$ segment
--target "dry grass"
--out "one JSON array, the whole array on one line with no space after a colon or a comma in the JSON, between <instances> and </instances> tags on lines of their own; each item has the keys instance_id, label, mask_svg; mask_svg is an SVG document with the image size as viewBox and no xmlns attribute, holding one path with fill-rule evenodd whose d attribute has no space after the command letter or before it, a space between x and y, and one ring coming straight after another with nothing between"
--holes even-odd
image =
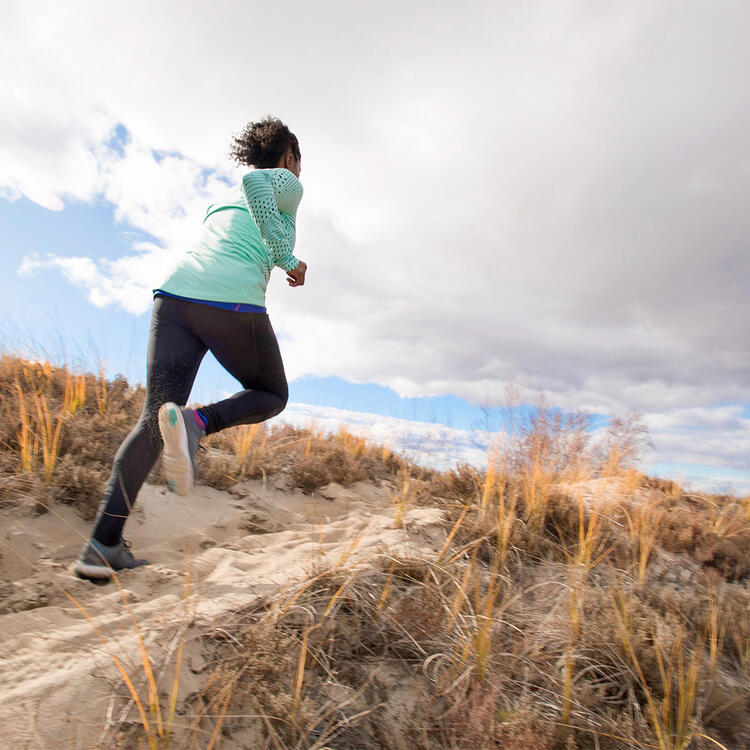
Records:
<instances>
[{"instance_id":1,"label":"dry grass","mask_svg":"<svg viewBox=\"0 0 750 750\"><path fill-rule=\"evenodd\" d=\"M274 474L283 474L289 485L309 494L333 482L348 486L363 480L375 481L393 478L403 471L415 474L419 471L402 458L382 447L370 445L343 428L330 437L319 431L314 425L308 429L300 429L285 425L271 427L261 424L236 427L212 435L206 440L198 471L199 480L224 489L249 479L265 479Z\"/></svg>"},{"instance_id":2,"label":"dry grass","mask_svg":"<svg viewBox=\"0 0 750 750\"><path fill-rule=\"evenodd\" d=\"M210 436L200 458L200 480L221 488L278 475L290 486L311 494L331 481L350 486L362 480L384 484L391 498L394 521L401 524L412 506L440 507L446 534L431 557L406 559L381 556L354 565L346 552L332 568L312 569L308 577L202 634L214 653L207 679L189 704L192 728L182 739L185 747L362 748L439 748L660 749L737 748L750 736L750 512L747 498L686 494L675 483L646 478L634 469L646 436L635 416L614 421L604 443L593 444L585 418L558 415L541 407L491 449L485 471L466 466L442 473L420 467L345 430L327 436L318 429L250 425ZM0 476L5 502L23 502L33 487L47 502L71 502L86 516L92 515L114 452L141 410L143 392L120 382L3 356L0 360ZM142 718L136 735L153 747L168 743L176 709L173 700L160 699L152 669L146 694L132 694Z\"/></svg>"},{"instance_id":3,"label":"dry grass","mask_svg":"<svg viewBox=\"0 0 750 750\"><path fill-rule=\"evenodd\" d=\"M458 520L450 527L448 547L433 560L377 559L359 568L332 568L320 572L253 611L239 614L216 655L219 664L197 711L210 714L226 699L233 719L224 725L227 742L239 742L260 713L273 747L413 747L446 748L506 747L523 742L539 748L736 747L738 733L749 729L746 716L750 698L746 674L748 592L725 588L722 602L714 589L695 602L696 592L684 591L676 598L656 581L645 587L638 582L636 565L630 573L618 573L607 561L607 548L596 543L598 525L583 517L577 544L567 549L567 572L554 562L530 559L512 544L510 528L525 523L509 504L486 519L494 528L489 565L479 560L480 543L456 546ZM474 511L479 518L482 494L477 493ZM409 712L398 710L408 694ZM459 516L462 524L469 514L465 505Z\"/></svg>"},{"instance_id":4,"label":"dry grass","mask_svg":"<svg viewBox=\"0 0 750 750\"><path fill-rule=\"evenodd\" d=\"M73 505L86 520L94 517L117 449L135 423L143 407L145 392L141 387L131 388L121 377L107 382L103 368L98 375L72 373L69 368L4 355L0 356L0 487L4 502L22 501L33 494L41 501L36 506L40 512L48 501L56 500ZM383 446L373 446L342 428L332 438L317 430L300 430L285 426L270 428L263 424L243 425L209 437L202 446L197 479L223 490L244 481L282 473L291 485L310 493L334 481L346 486L361 480L379 480L394 477L409 464ZM162 482L159 463L149 477L151 482ZM25 473L26 479L20 483L18 478Z\"/></svg>"},{"instance_id":5,"label":"dry grass","mask_svg":"<svg viewBox=\"0 0 750 750\"><path fill-rule=\"evenodd\" d=\"M102 375L75 374L67 367L56 367L47 362L31 362L17 357L2 354L0 361L0 489L5 489L3 503L30 503L41 512L47 503L56 500L74 505L85 519L93 518L117 448L137 419L143 404L143 388L130 388L122 378L107 382ZM24 472L27 476L23 492L19 491L17 477ZM95 392L97 398L88 398Z\"/></svg>"}]
</instances>

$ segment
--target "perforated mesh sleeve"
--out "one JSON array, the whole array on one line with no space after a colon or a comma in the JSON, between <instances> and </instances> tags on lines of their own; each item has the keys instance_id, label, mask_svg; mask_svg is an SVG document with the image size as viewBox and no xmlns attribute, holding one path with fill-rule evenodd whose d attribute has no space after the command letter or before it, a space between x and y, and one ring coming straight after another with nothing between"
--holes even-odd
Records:
<instances>
[{"instance_id":1,"label":"perforated mesh sleeve","mask_svg":"<svg viewBox=\"0 0 750 750\"><path fill-rule=\"evenodd\" d=\"M293 270L298 264L298 259L293 255L296 233L296 210L302 195L302 185L288 169L255 169L242 177L242 191L250 214L258 227L261 236L268 251L271 262L286 271Z\"/></svg>"}]
</instances>

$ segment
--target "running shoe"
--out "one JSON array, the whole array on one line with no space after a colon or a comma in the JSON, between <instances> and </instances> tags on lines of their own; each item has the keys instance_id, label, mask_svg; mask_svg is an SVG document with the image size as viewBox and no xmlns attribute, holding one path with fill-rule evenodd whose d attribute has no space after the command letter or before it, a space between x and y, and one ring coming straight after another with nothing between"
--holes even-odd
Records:
<instances>
[{"instance_id":1,"label":"running shoe","mask_svg":"<svg viewBox=\"0 0 750 750\"><path fill-rule=\"evenodd\" d=\"M105 545L92 537L85 544L78 559L73 564L72 569L76 576L83 579L111 579L115 573L125 569L133 568L149 564L147 560L134 558L130 549L130 542L122 538L118 544L110 546Z\"/></svg>"},{"instance_id":2,"label":"running shoe","mask_svg":"<svg viewBox=\"0 0 750 750\"><path fill-rule=\"evenodd\" d=\"M169 488L176 493L184 496L189 495L194 486L195 468L195 457L200 439L206 434L198 425L192 409L180 406L172 402L167 402L160 407L158 415L159 428L164 442L163 463Z\"/></svg>"}]
</instances>

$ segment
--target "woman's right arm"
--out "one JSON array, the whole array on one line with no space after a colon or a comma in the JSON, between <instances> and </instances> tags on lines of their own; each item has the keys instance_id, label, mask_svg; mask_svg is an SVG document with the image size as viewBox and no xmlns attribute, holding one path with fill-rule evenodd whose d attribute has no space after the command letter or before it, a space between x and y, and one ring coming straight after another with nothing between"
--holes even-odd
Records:
<instances>
[{"instance_id":1,"label":"woman's right arm","mask_svg":"<svg viewBox=\"0 0 750 750\"><path fill-rule=\"evenodd\" d=\"M287 170L274 170L275 175L269 170L255 169L242 177L242 190L248 210L259 229L261 237L268 249L272 263L288 272L294 270L300 261L293 255L295 240L295 212L280 212L277 201L277 195L293 194L296 190L301 194L301 186L295 176Z\"/></svg>"}]
</instances>

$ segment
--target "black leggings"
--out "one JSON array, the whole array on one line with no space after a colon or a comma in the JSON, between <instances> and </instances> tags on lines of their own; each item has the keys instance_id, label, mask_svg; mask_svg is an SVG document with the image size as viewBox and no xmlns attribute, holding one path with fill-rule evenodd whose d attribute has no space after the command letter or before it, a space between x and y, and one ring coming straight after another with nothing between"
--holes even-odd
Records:
<instances>
[{"instance_id":1,"label":"black leggings","mask_svg":"<svg viewBox=\"0 0 750 750\"><path fill-rule=\"evenodd\" d=\"M106 546L119 543L123 527L142 485L160 454L163 445L156 416L161 405L169 401L185 405L202 359L209 349L222 366L242 384L243 390L226 399L200 408L207 421L207 434L235 425L261 422L279 414L287 404L288 388L278 344L267 314L238 312L158 295L154 301L148 346L146 396L144 407L138 422L115 454L112 471L99 508L92 536Z\"/></svg>"}]
</instances>

